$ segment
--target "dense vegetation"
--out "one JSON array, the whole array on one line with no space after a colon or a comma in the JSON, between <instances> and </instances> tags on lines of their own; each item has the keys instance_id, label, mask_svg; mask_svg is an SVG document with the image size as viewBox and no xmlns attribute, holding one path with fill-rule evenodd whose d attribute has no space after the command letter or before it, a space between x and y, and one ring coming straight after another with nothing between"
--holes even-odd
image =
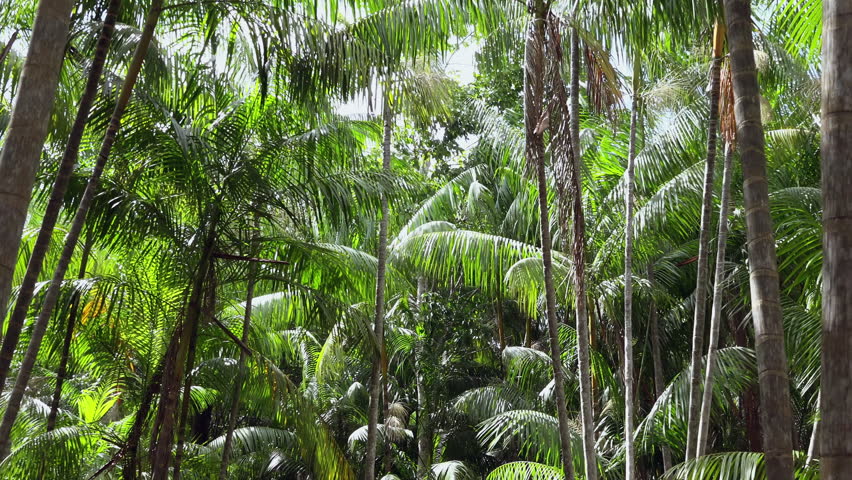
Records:
<instances>
[{"instance_id":1,"label":"dense vegetation","mask_svg":"<svg viewBox=\"0 0 852 480\"><path fill-rule=\"evenodd\" d=\"M0 3L0 393L0 479L489 479L842 479L852 475L852 281L850 123L852 24L843 0L577 0L23 0Z\"/></svg>"}]
</instances>

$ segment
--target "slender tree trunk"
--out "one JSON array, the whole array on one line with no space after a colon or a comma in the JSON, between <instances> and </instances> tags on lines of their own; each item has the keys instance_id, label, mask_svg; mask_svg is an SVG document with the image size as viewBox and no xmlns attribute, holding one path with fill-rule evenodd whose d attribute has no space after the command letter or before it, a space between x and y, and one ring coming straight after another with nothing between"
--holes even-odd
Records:
<instances>
[{"instance_id":1,"label":"slender tree trunk","mask_svg":"<svg viewBox=\"0 0 852 480\"><path fill-rule=\"evenodd\" d=\"M820 439L820 431L821 421L819 417L819 410L821 395L821 390L818 394L816 401L816 412L817 416L813 424L811 436L805 465L808 466L812 464L814 459L820 459L820 453L819 449Z\"/></svg>"},{"instance_id":2,"label":"slender tree trunk","mask_svg":"<svg viewBox=\"0 0 852 480\"><path fill-rule=\"evenodd\" d=\"M543 136L537 129L543 113L544 81L544 52L547 9L542 0L535 0L532 5L535 16L528 27L525 57L524 109L526 135L526 163L537 173L543 267L544 273L546 308L550 349L554 379L563 471L566 479L574 479L574 474L569 432L570 426L567 412L561 354L556 313L556 298L553 278L552 249L547 198L547 179L545 165Z\"/></svg>"},{"instance_id":3,"label":"slender tree trunk","mask_svg":"<svg viewBox=\"0 0 852 480\"><path fill-rule=\"evenodd\" d=\"M710 414L713 398L713 388L717 347L722 319L722 306L724 275L725 253L728 230L728 220L730 197L731 170L733 155L733 145L726 144L725 153L722 190L719 221L719 231L717 241L713 299L711 313L710 337L708 343L708 352L706 358L706 370L699 422L696 454L696 458L704 455L706 451L710 420Z\"/></svg>"},{"instance_id":4,"label":"slender tree trunk","mask_svg":"<svg viewBox=\"0 0 852 480\"><path fill-rule=\"evenodd\" d=\"M573 82L578 75L579 63L576 33L572 30L572 45L571 71L572 91L567 93L561 74L563 46L556 22L551 20L550 25L554 31L551 37L554 41L551 57L557 60L552 72L554 100L559 109L559 126L552 132L553 152L560 209L559 215L564 237L564 250L568 250L567 232L572 231L571 254L573 259L576 324L580 391L580 409L583 438L585 473L587 479L596 480L598 473L595 446L595 425L592 405L593 401L590 362L590 334L585 277L585 222L582 199L581 167L579 141L578 105L575 101L578 89ZM569 226L567 208L570 204L571 211L571 226Z\"/></svg>"},{"instance_id":5,"label":"slender tree trunk","mask_svg":"<svg viewBox=\"0 0 852 480\"><path fill-rule=\"evenodd\" d=\"M50 196L36 241L34 245L12 314L8 323L6 336L0 350L0 391L2 391L20 335L24 323L33 297L35 286L42 269L44 260L48 251L54 230L78 156L79 148L91 108L97 96L101 76L120 7L121 0L111 0L105 17L85 87L78 109Z\"/></svg>"},{"instance_id":6,"label":"slender tree trunk","mask_svg":"<svg viewBox=\"0 0 852 480\"><path fill-rule=\"evenodd\" d=\"M70 353L70 348L73 337L74 327L76 323L80 300L79 294L75 293L69 312L67 319L66 329L60 359L60 363L57 369L57 378L50 405L50 410L47 420L47 432L54 430L60 402L62 390L67 374L67 369ZM87 266L92 245L92 239L88 238L84 246L78 276L78 280L85 278Z\"/></svg>"},{"instance_id":7,"label":"slender tree trunk","mask_svg":"<svg viewBox=\"0 0 852 480\"><path fill-rule=\"evenodd\" d=\"M497 328L498 337L498 341L501 353L505 350L506 346L505 331L504 322L503 301L502 296L498 295L498 299L495 303L495 313Z\"/></svg>"},{"instance_id":8,"label":"slender tree trunk","mask_svg":"<svg viewBox=\"0 0 852 480\"><path fill-rule=\"evenodd\" d=\"M212 256L215 245L216 233L219 217L218 207L213 207L209 222L207 234L193 282L184 320L174 333L176 340L176 353L166 358L154 433L152 434L153 456L152 480L167 480L172 457L172 446L175 440L174 435L179 418L177 408L179 403L180 383L190 373L186 370L194 347L195 338L203 307L204 283L212 271Z\"/></svg>"},{"instance_id":9,"label":"slender tree trunk","mask_svg":"<svg viewBox=\"0 0 852 480\"><path fill-rule=\"evenodd\" d=\"M235 380L228 420L228 426L223 447L222 458L220 466L219 479L224 480L228 478L228 468L232 446L234 432L238 418L241 394L246 375L245 366L248 354L244 349L240 349L237 367L237 376ZM245 305L241 339L244 344L248 344L251 324L251 318L258 264L253 262L249 266ZM251 249L253 254L257 254L259 247L259 224L255 218L255 231Z\"/></svg>"},{"instance_id":10,"label":"slender tree trunk","mask_svg":"<svg viewBox=\"0 0 852 480\"><path fill-rule=\"evenodd\" d=\"M635 161L637 146L637 130L639 119L640 102L641 66L638 53L634 59L633 88L633 97L631 111L630 137L627 169L626 173L627 179L626 207L624 279L624 337L623 342L625 406L625 480L633 480L635 476L634 420L635 414L634 383L632 309L633 285L633 277L632 264L633 259L634 191Z\"/></svg>"},{"instance_id":11,"label":"slender tree trunk","mask_svg":"<svg viewBox=\"0 0 852 480\"><path fill-rule=\"evenodd\" d=\"M84 224L86 215L98 188L98 183L118 131L121 117L129 100L131 92L139 73L159 16L163 0L153 0L144 28L129 68L101 147L100 153L73 220L56 269L45 296L44 303L34 325L29 345L8 402L6 411L0 424L0 458L5 458L9 450L9 435L18 413L23 396L33 370L38 352L51 315L58 299L60 288Z\"/></svg>"},{"instance_id":12,"label":"slender tree trunk","mask_svg":"<svg viewBox=\"0 0 852 480\"><path fill-rule=\"evenodd\" d=\"M716 271L713 283L713 306L710 313L710 339L707 343L707 356L704 380L704 392L701 402L701 415L698 421L698 442L695 454L696 458L704 455L707 448L707 437L710 427L710 408L713 404L713 377L715 373L716 352L719 341L719 331L722 324L722 295L724 291L725 271L725 250L728 240L728 214L731 191L731 165L734 155L733 145L725 144L725 165L722 177L722 197L719 208L719 235L716 241Z\"/></svg>"},{"instance_id":13,"label":"slender tree trunk","mask_svg":"<svg viewBox=\"0 0 852 480\"><path fill-rule=\"evenodd\" d=\"M144 426L147 421L154 395L160 390L162 373L157 371L151 380L144 394L129 434L128 439L125 444L124 463L122 470L122 478L125 480L135 480L138 475L138 448L144 428ZM167 354L172 350L167 350Z\"/></svg>"},{"instance_id":14,"label":"slender tree trunk","mask_svg":"<svg viewBox=\"0 0 852 480\"><path fill-rule=\"evenodd\" d=\"M665 375L663 369L661 353L661 340L658 317L659 317L656 302L652 296L651 300L649 317L650 327L650 336L653 361L655 392L657 398L661 397L666 387ZM671 469L673 464L670 449L667 445L663 444L661 448L663 460L664 473ZM653 292L655 282L653 264L649 264L648 269L648 278Z\"/></svg>"},{"instance_id":15,"label":"slender tree trunk","mask_svg":"<svg viewBox=\"0 0 852 480\"><path fill-rule=\"evenodd\" d=\"M384 358L384 307L386 275L388 232L388 222L389 210L387 197L383 195L381 199L382 216L379 227L379 241L377 257L377 278L374 332L379 355L372 365L370 385L370 401L368 415L368 434L367 441L364 480L374 480L378 434L379 407L382 395L382 362ZM383 139L383 171L387 173L391 171L392 112L390 101L390 93L385 90L383 105L384 134ZM387 432L384 439L387 443ZM390 88L389 84L385 87Z\"/></svg>"},{"instance_id":16,"label":"slender tree trunk","mask_svg":"<svg viewBox=\"0 0 852 480\"><path fill-rule=\"evenodd\" d=\"M0 52L0 68L3 64L16 40L17 40L19 34L19 30L15 30L11 36L9 40Z\"/></svg>"},{"instance_id":17,"label":"slender tree trunk","mask_svg":"<svg viewBox=\"0 0 852 480\"><path fill-rule=\"evenodd\" d=\"M531 348L532 344L532 319L529 315L525 315L525 332L523 342L524 348Z\"/></svg>"},{"instance_id":18,"label":"slender tree trunk","mask_svg":"<svg viewBox=\"0 0 852 480\"><path fill-rule=\"evenodd\" d=\"M849 276L852 266L852 209L848 197L852 184L852 162L849 155L852 150L852 49L852 8L847 0L823 0L823 52L821 146L822 156L823 241L823 285L822 308L823 316L821 396L820 409L823 421L820 433L820 458L822 479L848 478L852 469L852 363L849 356L852 349L852 280Z\"/></svg>"},{"instance_id":19,"label":"slender tree trunk","mask_svg":"<svg viewBox=\"0 0 852 480\"><path fill-rule=\"evenodd\" d=\"M750 0L724 0L735 102L738 147L742 163L744 182L744 203L746 219L751 300L758 368L762 426L767 478L782 480L793 479L792 440L791 436L792 422L787 361L785 349L773 224L770 214L763 132L752 33Z\"/></svg>"},{"instance_id":20,"label":"slender tree trunk","mask_svg":"<svg viewBox=\"0 0 852 480\"><path fill-rule=\"evenodd\" d=\"M30 42L9 124L3 137L4 143L0 156L0 331L1 335L21 238L37 170L58 85L59 76L68 36L73 0L41 0L37 9Z\"/></svg>"},{"instance_id":21,"label":"slender tree trunk","mask_svg":"<svg viewBox=\"0 0 852 480\"><path fill-rule=\"evenodd\" d=\"M417 444L418 448L417 469L417 480L428 480L430 476L433 453L433 437L431 423L429 419L429 398L425 376L423 372L423 345L419 340L419 350L415 359L417 363L416 386L418 406L417 423ZM426 279L420 276L417 283L416 310L421 319L423 315L422 298L426 290Z\"/></svg>"},{"instance_id":22,"label":"slender tree trunk","mask_svg":"<svg viewBox=\"0 0 852 480\"><path fill-rule=\"evenodd\" d=\"M696 457L701 406L701 380L704 334L706 319L706 305L708 286L709 241L711 234L711 225L717 137L719 114L719 105L721 78L721 65L724 42L724 31L717 22L714 38L714 53L710 73L710 89L707 148L699 241L692 347L690 367L689 401L686 460L690 460Z\"/></svg>"}]
</instances>

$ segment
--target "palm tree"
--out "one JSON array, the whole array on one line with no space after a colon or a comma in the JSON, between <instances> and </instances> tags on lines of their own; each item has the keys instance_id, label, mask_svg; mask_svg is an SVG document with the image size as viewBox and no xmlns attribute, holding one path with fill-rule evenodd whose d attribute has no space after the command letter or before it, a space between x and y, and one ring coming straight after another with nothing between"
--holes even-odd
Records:
<instances>
[{"instance_id":1,"label":"palm tree","mask_svg":"<svg viewBox=\"0 0 852 480\"><path fill-rule=\"evenodd\" d=\"M737 138L744 176L743 187L746 216L752 308L760 387L761 421L768 478L793 479L791 426L792 420L787 362L785 353L775 241L770 213L763 131L751 25L751 8L749 0L724 0L724 6L731 63L732 81L736 106Z\"/></svg>"},{"instance_id":2,"label":"palm tree","mask_svg":"<svg viewBox=\"0 0 852 480\"><path fill-rule=\"evenodd\" d=\"M713 200L713 194L719 113L720 81L721 65L724 46L724 31L717 21L713 39L713 56L710 73L709 111L707 133L707 153L705 166L704 185L699 238L699 249L697 263L697 281L695 293L695 309L693 327L692 356L690 372L690 393L686 459L689 460L697 456L701 402L701 372L706 313L706 299L708 288L708 280L709 246Z\"/></svg>"},{"instance_id":3,"label":"palm tree","mask_svg":"<svg viewBox=\"0 0 852 480\"><path fill-rule=\"evenodd\" d=\"M850 179L850 165L847 157L849 124L846 104L852 83L848 72L850 67L848 51L852 29L846 19L843 3L832 0L823 0L823 49L821 147L822 160L823 238L823 287L822 308L823 314L819 449L821 469L821 478L832 479L840 478L852 469L852 444L849 439L849 428L843 412L848 412L850 407L850 381L852 374L849 362L842 358L848 358L850 331L849 311L850 307L848 282L844 273L850 265L849 249L851 241L848 202L843 200L843 192L848 191Z\"/></svg>"},{"instance_id":4,"label":"palm tree","mask_svg":"<svg viewBox=\"0 0 852 480\"><path fill-rule=\"evenodd\" d=\"M12 285L13 273L36 172L40 159L57 88L60 70L68 37L71 13L74 2L70 0L40 0L28 49L27 58L21 77L21 88L16 98L0 157L0 224L4 225L0 231L0 305L3 319ZM0 321L0 334L2 334L2 321Z\"/></svg>"}]
</instances>

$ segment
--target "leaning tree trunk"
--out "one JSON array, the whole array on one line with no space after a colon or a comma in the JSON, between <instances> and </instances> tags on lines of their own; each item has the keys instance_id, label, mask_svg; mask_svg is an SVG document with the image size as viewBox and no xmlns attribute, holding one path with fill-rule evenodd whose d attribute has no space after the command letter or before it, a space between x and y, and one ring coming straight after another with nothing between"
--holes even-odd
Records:
<instances>
[{"instance_id":1,"label":"leaning tree trunk","mask_svg":"<svg viewBox=\"0 0 852 480\"><path fill-rule=\"evenodd\" d=\"M5 458L9 449L9 435L18 414L25 390L27 386L51 315L58 299L60 288L84 224L86 215L97 191L100 177L116 137L122 115L126 107L146 54L161 10L163 0L153 0L145 25L126 75L125 80L118 98L95 165L76 212L62 250L59 261L45 296L42 308L34 324L29 345L20 368L16 382L8 401L6 411L0 424L0 458Z\"/></svg>"},{"instance_id":2,"label":"leaning tree trunk","mask_svg":"<svg viewBox=\"0 0 852 480\"><path fill-rule=\"evenodd\" d=\"M823 315L821 398L820 460L822 479L848 478L852 469L852 365L849 358L852 347L852 279L848 276L852 268L852 206L848 198L852 185L852 162L849 157L852 146L852 63L849 58L852 47L852 17L849 2L842 0L823 0L823 43L822 108L821 134L824 244L822 309Z\"/></svg>"},{"instance_id":3,"label":"leaning tree trunk","mask_svg":"<svg viewBox=\"0 0 852 480\"><path fill-rule=\"evenodd\" d=\"M374 333L377 343L378 355L374 360L371 372L370 395L364 480L374 480L378 434L378 420L382 394L382 384L385 380L381 376L385 349L384 344L384 310L388 233L388 221L389 209L387 195L381 195L381 218L379 228L379 242L377 256L377 276ZM384 92L383 109L384 134L383 139L383 171L387 173L391 171L392 113L390 102L390 92ZM386 432L385 441L388 441ZM389 83L386 88L390 87Z\"/></svg>"},{"instance_id":4,"label":"leaning tree trunk","mask_svg":"<svg viewBox=\"0 0 852 480\"><path fill-rule=\"evenodd\" d=\"M816 411L817 415L813 425L808 448L805 466L811 465L815 459L820 459L820 454L819 450L820 444L820 426L822 422L819 417L819 411L821 395L821 391L817 394L816 405Z\"/></svg>"},{"instance_id":5,"label":"leaning tree trunk","mask_svg":"<svg viewBox=\"0 0 852 480\"><path fill-rule=\"evenodd\" d=\"M138 448L154 397L160 389L161 384L162 372L158 370L153 376L148 385L144 393L126 441L124 448L123 457L122 478L125 480L135 480L139 474L138 461Z\"/></svg>"},{"instance_id":6,"label":"leaning tree trunk","mask_svg":"<svg viewBox=\"0 0 852 480\"><path fill-rule=\"evenodd\" d=\"M219 480L224 480L228 478L228 468L232 446L234 432L238 417L243 384L246 376L245 368L248 352L241 347L237 365L237 375L234 381L234 388L231 401L231 407L229 413L227 430L223 447L222 458L220 465ZM252 262L249 266L245 308L242 329L241 340L244 345L248 344L251 324L252 306L254 295L258 266L257 262ZM259 224L255 218L255 231L251 249L252 255L256 255L259 249Z\"/></svg>"},{"instance_id":7,"label":"leaning tree trunk","mask_svg":"<svg viewBox=\"0 0 852 480\"><path fill-rule=\"evenodd\" d=\"M708 285L709 239L711 235L711 225L717 137L719 114L719 105L721 78L721 65L724 41L724 31L717 22L714 38L714 54L710 71L710 99L707 134L707 149L699 240L692 346L689 383L689 403L687 432L686 461L696 457L701 403L701 374Z\"/></svg>"},{"instance_id":8,"label":"leaning tree trunk","mask_svg":"<svg viewBox=\"0 0 852 480\"><path fill-rule=\"evenodd\" d=\"M776 253L772 219L770 215L763 128L761 119L760 96L755 65L750 0L724 0L735 104L738 147L742 163L744 202L746 220L751 299L759 380L761 418L767 478L785 480L793 478L792 438L791 434L792 422L787 361L785 350ZM829 175L829 187L839 180L840 175Z\"/></svg>"},{"instance_id":9,"label":"leaning tree trunk","mask_svg":"<svg viewBox=\"0 0 852 480\"><path fill-rule=\"evenodd\" d=\"M625 446L625 480L632 480L635 476L634 420L635 414L633 348L632 308L633 292L633 273L632 269L633 255L634 204L635 161L637 146L637 132L639 120L640 102L641 69L640 60L638 54L634 57L633 88L633 97L632 101L628 159L626 174L627 180L627 189L625 197L626 208L624 278L624 337L623 342L625 409L625 426L624 430Z\"/></svg>"},{"instance_id":10,"label":"leaning tree trunk","mask_svg":"<svg viewBox=\"0 0 852 480\"><path fill-rule=\"evenodd\" d=\"M698 430L697 444L695 458L705 455L710 419L710 413L713 397L713 388L717 347L722 319L722 304L724 275L725 253L728 230L728 220L730 197L731 170L733 154L733 146L728 143L725 150L722 191L720 204L719 229L717 241L713 297L711 315L710 337L708 343L708 352L706 358L706 370Z\"/></svg>"},{"instance_id":11,"label":"leaning tree trunk","mask_svg":"<svg viewBox=\"0 0 852 480\"><path fill-rule=\"evenodd\" d=\"M91 108L97 96L101 77L120 6L122 0L110 0L88 76L87 81L58 171L42 221L41 226L28 263L26 272L19 288L16 302L7 327L7 332L0 350L0 391L2 391L20 335L24 323L32 300L36 284L49 248L54 230L78 156L79 148L85 129Z\"/></svg>"},{"instance_id":12,"label":"leaning tree trunk","mask_svg":"<svg viewBox=\"0 0 852 480\"><path fill-rule=\"evenodd\" d=\"M54 430L58 413L62 390L67 375L71 344L73 337L74 328L77 320L77 315L81 298L79 293L75 293L69 311L67 319L66 329L63 341L59 365L57 369L56 382L50 405L50 410L47 419L46 432ZM86 271L92 245L92 239L88 238L84 246L78 276L78 280L85 278Z\"/></svg>"},{"instance_id":13,"label":"leaning tree trunk","mask_svg":"<svg viewBox=\"0 0 852 480\"><path fill-rule=\"evenodd\" d=\"M23 229L27 214L35 177L47 131L58 83L60 71L68 37L73 0L41 0L37 9L30 42L9 124L3 137L4 143L0 156L0 331L1 335Z\"/></svg>"},{"instance_id":14,"label":"leaning tree trunk","mask_svg":"<svg viewBox=\"0 0 852 480\"><path fill-rule=\"evenodd\" d=\"M653 365L655 391L657 400L663 395L666 383L663 369L661 353L661 339L659 327L657 304L653 297L654 283L655 285L653 265L651 263L648 267L648 278L652 293L652 297L650 301L650 311L649 315L650 329L650 335ZM671 451L667 444L662 443L661 447L663 462L664 473L671 469L673 464L672 462Z\"/></svg>"},{"instance_id":15,"label":"leaning tree trunk","mask_svg":"<svg viewBox=\"0 0 852 480\"><path fill-rule=\"evenodd\" d=\"M556 313L556 299L553 276L551 236L547 200L547 180L544 153L544 141L540 125L544 113L542 107L544 92L544 49L547 9L542 0L535 0L532 5L535 16L528 27L525 52L524 101L524 115L526 134L526 160L529 168L536 172L539 202L542 255L545 289L546 310L559 428L562 464L565 478L571 480L574 476L569 431L570 427L567 411L561 354Z\"/></svg>"}]
</instances>

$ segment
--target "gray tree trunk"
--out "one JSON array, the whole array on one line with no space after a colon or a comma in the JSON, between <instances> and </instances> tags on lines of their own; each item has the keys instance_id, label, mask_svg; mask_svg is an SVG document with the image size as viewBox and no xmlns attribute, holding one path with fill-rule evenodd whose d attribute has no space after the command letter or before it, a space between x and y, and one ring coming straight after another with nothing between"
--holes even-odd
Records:
<instances>
[{"instance_id":1,"label":"gray tree trunk","mask_svg":"<svg viewBox=\"0 0 852 480\"><path fill-rule=\"evenodd\" d=\"M571 195L573 234L572 257L573 255L575 304L578 357L578 366L580 378L580 409L583 439L585 474L587 480L596 480L598 476L597 457L595 447L595 425L593 404L592 379L590 363L590 326L587 304L587 291L585 283L585 222L582 198L582 164L579 131L579 39L576 29L572 28L570 32L570 85L568 109L570 148L568 181Z\"/></svg>"},{"instance_id":2,"label":"gray tree trunk","mask_svg":"<svg viewBox=\"0 0 852 480\"><path fill-rule=\"evenodd\" d=\"M690 460L696 457L701 401L701 380L704 334L706 319L706 305L708 286L709 240L711 236L711 225L713 201L713 193L719 111L722 47L716 43L710 71L710 84L707 150L705 169L697 267L697 275L695 295L695 304L689 386L689 403L687 431L686 460Z\"/></svg>"},{"instance_id":3,"label":"gray tree trunk","mask_svg":"<svg viewBox=\"0 0 852 480\"><path fill-rule=\"evenodd\" d=\"M531 5L534 18L529 22L525 48L524 101L524 115L526 135L526 161L529 169L536 172L538 191L538 201L540 212L540 226L545 289L545 297L551 359L553 371L563 470L566 480L573 480L574 475L569 432L570 426L567 411L561 354L556 313L556 298L553 278L552 247L548 209L547 194L548 189L544 153L544 138L538 127L543 114L544 86L544 56L546 20L548 15L547 8L542 0L534 0Z\"/></svg>"},{"instance_id":4,"label":"gray tree trunk","mask_svg":"<svg viewBox=\"0 0 852 480\"><path fill-rule=\"evenodd\" d=\"M715 371L715 362L722 318L722 303L724 288L724 275L725 253L728 231L728 221L730 198L731 170L733 155L733 148L732 144L726 144L725 152L722 189L719 222L719 230L717 240L713 298L711 313L711 322L706 362L704 386L698 430L696 458L704 455L706 451L710 420L710 414L713 398L713 387Z\"/></svg>"},{"instance_id":5,"label":"gray tree trunk","mask_svg":"<svg viewBox=\"0 0 852 480\"><path fill-rule=\"evenodd\" d=\"M70 16L74 2L70 0L41 0L37 9L27 55L19 83L19 88L12 110L8 128L3 136L4 144L0 156L0 336L2 331L23 229L29 205L36 172L46 136L69 32Z\"/></svg>"},{"instance_id":6,"label":"gray tree trunk","mask_svg":"<svg viewBox=\"0 0 852 480\"><path fill-rule=\"evenodd\" d=\"M57 174L43 218L39 232L27 265L27 269L18 292L17 299L6 330L6 336L0 349L0 391L2 391L33 296L37 280L42 270L45 257L49 249L54 230L77 159L80 145L92 106L97 96L101 77L120 6L122 0L111 0L108 6L85 87Z\"/></svg>"},{"instance_id":7,"label":"gray tree trunk","mask_svg":"<svg viewBox=\"0 0 852 480\"><path fill-rule=\"evenodd\" d=\"M650 329L650 335L655 385L655 393L657 398L661 397L666 387L665 375L663 369L661 353L661 340L658 317L659 318L656 302L652 296L649 315ZM665 443L661 447L663 461L664 473L671 469L673 464L670 449ZM652 292L655 284L653 265L648 265L648 278Z\"/></svg>"},{"instance_id":8,"label":"gray tree trunk","mask_svg":"<svg viewBox=\"0 0 852 480\"><path fill-rule=\"evenodd\" d=\"M752 314L754 324L760 395L760 410L767 477L776 480L788 480L793 478L792 436L792 419L787 362L785 349L773 224L770 214L763 127L761 119L760 98L754 55L750 0L724 0L724 9L726 17L737 125L737 138L744 179L743 189L746 221ZM839 179L840 175L830 175L830 181Z\"/></svg>"},{"instance_id":9,"label":"gray tree trunk","mask_svg":"<svg viewBox=\"0 0 852 480\"><path fill-rule=\"evenodd\" d=\"M30 341L7 404L7 408L0 425L0 458L5 458L9 450L9 436L18 413L27 386L51 315L58 299L60 288L76 247L87 214L98 188L99 181L119 128L121 119L128 102L152 38L161 10L163 0L153 0L141 35L127 72L100 150L99 155L69 230L55 271L46 293L42 308L34 324Z\"/></svg>"},{"instance_id":10,"label":"gray tree trunk","mask_svg":"<svg viewBox=\"0 0 852 480\"><path fill-rule=\"evenodd\" d=\"M626 208L624 277L624 328L623 351L624 362L625 422L624 430L625 448L625 480L633 480L635 476L634 420L635 414L634 383L632 311L633 289L633 273L632 269L633 253L635 159L637 147L637 131L641 98L639 92L639 88L641 84L641 69L639 55L634 57L633 74L633 97L632 101L628 159L626 172L627 184L627 191L625 197Z\"/></svg>"},{"instance_id":11,"label":"gray tree trunk","mask_svg":"<svg viewBox=\"0 0 852 480\"><path fill-rule=\"evenodd\" d=\"M384 330L386 267L387 261L388 225L389 206L387 197L383 195L381 199L381 206L382 216L379 227L379 242L377 256L377 279L374 327L374 334L377 342L378 354L374 360L371 372L370 389L370 399L368 415L368 434L367 439L364 480L374 480L377 454L379 409L382 402L382 385L384 381L382 377L382 365L384 357ZM383 121L384 125L383 146L383 171L387 173L391 172L391 150L393 115L390 103L390 92L385 91L383 105ZM390 88L389 82L385 89Z\"/></svg>"},{"instance_id":12,"label":"gray tree trunk","mask_svg":"<svg viewBox=\"0 0 852 480\"><path fill-rule=\"evenodd\" d=\"M822 312L823 316L821 397L820 460L822 479L848 478L852 469L852 364L849 357L852 350L852 239L852 205L848 197L852 184L852 92L852 8L848 0L823 0L823 52L821 146L822 156L823 246L824 250Z\"/></svg>"},{"instance_id":13,"label":"gray tree trunk","mask_svg":"<svg viewBox=\"0 0 852 480\"><path fill-rule=\"evenodd\" d=\"M419 350L416 354L416 384L418 408L417 419L417 444L418 448L417 469L417 480L428 480L430 476L433 453L433 439L432 428L429 418L429 397L425 377L423 372L422 345L418 345ZM420 277L417 282L416 309L418 316L422 315L421 301L426 289L426 278Z\"/></svg>"},{"instance_id":14,"label":"gray tree trunk","mask_svg":"<svg viewBox=\"0 0 852 480\"><path fill-rule=\"evenodd\" d=\"M240 352L237 365L237 376L234 381L234 386L228 420L228 425L224 443L220 466L219 479L224 480L229 477L228 468L232 448L233 436L237 421L243 384L246 375L245 366L248 354L244 349L240 348ZM246 300L242 329L241 340L244 345L248 344L251 324L252 306L259 263L253 262L249 266L247 283ZM256 217L255 222L255 231L251 249L252 255L257 255L259 248L259 225Z\"/></svg>"}]
</instances>

